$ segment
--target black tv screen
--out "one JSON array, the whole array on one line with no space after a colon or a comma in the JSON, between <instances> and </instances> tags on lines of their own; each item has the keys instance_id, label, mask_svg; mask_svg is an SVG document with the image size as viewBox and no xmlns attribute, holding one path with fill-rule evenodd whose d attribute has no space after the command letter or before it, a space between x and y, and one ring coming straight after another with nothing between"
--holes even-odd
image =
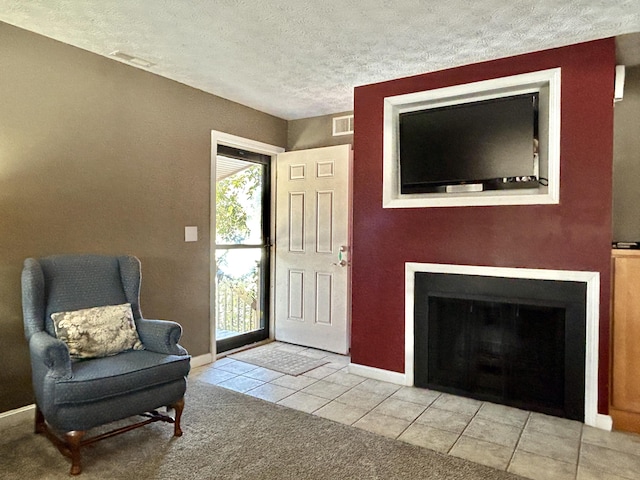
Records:
<instances>
[{"instance_id":1,"label":"black tv screen","mask_svg":"<svg viewBox=\"0 0 640 480\"><path fill-rule=\"evenodd\" d=\"M534 155L537 143L537 117L538 93L532 93L403 113L399 114L399 148L401 193L425 193L437 191L437 187L449 185L510 183L523 177L530 181L535 181L536 168Z\"/></svg>"}]
</instances>

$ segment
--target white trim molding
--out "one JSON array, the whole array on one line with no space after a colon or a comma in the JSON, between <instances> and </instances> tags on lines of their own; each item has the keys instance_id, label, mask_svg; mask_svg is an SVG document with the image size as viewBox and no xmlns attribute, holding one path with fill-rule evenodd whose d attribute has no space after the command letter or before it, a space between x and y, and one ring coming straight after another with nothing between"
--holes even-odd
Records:
<instances>
[{"instance_id":1,"label":"white trim molding","mask_svg":"<svg viewBox=\"0 0 640 480\"><path fill-rule=\"evenodd\" d=\"M600 414L598 413L595 418L595 423L591 426L604 430L608 431L612 431L613 427L613 420L610 415Z\"/></svg>"},{"instance_id":2,"label":"white trim molding","mask_svg":"<svg viewBox=\"0 0 640 480\"><path fill-rule=\"evenodd\" d=\"M35 421L35 404L31 404L26 406L4 412L0 413L0 431L14 427L19 424L30 419L31 421Z\"/></svg>"},{"instance_id":3,"label":"white trim molding","mask_svg":"<svg viewBox=\"0 0 640 480\"><path fill-rule=\"evenodd\" d=\"M215 289L216 267L215 263L216 237L215 209L216 195L216 168L217 146L222 145L271 156L273 161L278 154L285 152L284 148L245 138L223 132L211 130L211 175L210 200L210 297L210 350L212 359L217 356L215 335L216 329L215 306ZM270 318L274 319L273 282L271 282L271 307ZM271 226L271 239L275 238L275 215L272 215ZM275 188L272 188L271 208L275 212ZM275 187L275 168L272 168L271 183ZM273 338L273 320L270 324L269 338ZM274 269L272 265L270 274L273 278Z\"/></svg>"},{"instance_id":4,"label":"white trim molding","mask_svg":"<svg viewBox=\"0 0 640 480\"><path fill-rule=\"evenodd\" d=\"M196 368L203 366L208 365L214 362L214 358L212 354L211 353L207 353L207 354L200 355L195 357L192 357L190 362L191 368L191 369Z\"/></svg>"},{"instance_id":5,"label":"white trim molding","mask_svg":"<svg viewBox=\"0 0 640 480\"><path fill-rule=\"evenodd\" d=\"M218 144L224 145L250 151L256 153L268 155L272 156L285 151L283 147L276 146L261 142L218 131L212 130L211 134L212 136L212 155L217 154L217 147L214 151L214 145L216 148Z\"/></svg>"},{"instance_id":6,"label":"white trim molding","mask_svg":"<svg viewBox=\"0 0 640 480\"><path fill-rule=\"evenodd\" d=\"M376 368L358 364L350 363L347 369L348 373L368 378L400 385L407 385L407 378L405 374Z\"/></svg>"},{"instance_id":7,"label":"white trim molding","mask_svg":"<svg viewBox=\"0 0 640 480\"><path fill-rule=\"evenodd\" d=\"M558 204L560 193L560 172L561 68L555 68L447 87L393 96L384 98L383 117L383 208L439 207L548 204ZM531 189L516 189L435 193L401 194L400 188L399 145L399 115L403 113L523 94L535 92L539 93L539 152L538 177L548 179L548 184Z\"/></svg>"}]
</instances>

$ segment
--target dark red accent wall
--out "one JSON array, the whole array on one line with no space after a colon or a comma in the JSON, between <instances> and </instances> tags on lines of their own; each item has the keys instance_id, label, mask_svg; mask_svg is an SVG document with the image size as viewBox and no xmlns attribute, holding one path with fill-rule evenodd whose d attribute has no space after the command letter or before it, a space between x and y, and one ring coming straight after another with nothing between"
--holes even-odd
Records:
<instances>
[{"instance_id":1,"label":"dark red accent wall","mask_svg":"<svg viewBox=\"0 0 640 480\"><path fill-rule=\"evenodd\" d=\"M355 116L353 198L352 337L351 356L354 363L397 372L404 372L404 268L407 261L491 266L594 271L600 272L599 413L608 412L610 296L610 262L612 199L613 99L615 47L613 38L595 41L456 68L355 88ZM382 209L382 190L383 101L385 97L540 70L561 67L561 165L560 204L556 205Z\"/></svg>"}]
</instances>

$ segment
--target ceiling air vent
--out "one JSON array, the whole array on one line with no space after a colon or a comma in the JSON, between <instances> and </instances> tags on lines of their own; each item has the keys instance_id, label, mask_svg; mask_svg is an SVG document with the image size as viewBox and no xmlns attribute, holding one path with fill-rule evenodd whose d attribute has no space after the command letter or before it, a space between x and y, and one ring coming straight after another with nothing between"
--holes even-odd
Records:
<instances>
[{"instance_id":1,"label":"ceiling air vent","mask_svg":"<svg viewBox=\"0 0 640 480\"><path fill-rule=\"evenodd\" d=\"M131 64L145 68L149 68L155 65L155 63L149 61L144 59L127 54L118 50L110 53L109 55L125 61Z\"/></svg>"},{"instance_id":2,"label":"ceiling air vent","mask_svg":"<svg viewBox=\"0 0 640 480\"><path fill-rule=\"evenodd\" d=\"M348 135L354 133L354 115L346 115L348 116L333 117L333 136Z\"/></svg>"}]
</instances>

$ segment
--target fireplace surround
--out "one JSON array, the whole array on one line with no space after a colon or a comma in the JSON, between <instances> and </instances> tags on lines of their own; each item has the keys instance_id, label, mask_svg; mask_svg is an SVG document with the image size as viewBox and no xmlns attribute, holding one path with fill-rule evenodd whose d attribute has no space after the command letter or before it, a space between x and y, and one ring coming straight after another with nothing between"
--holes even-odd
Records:
<instances>
[{"instance_id":1,"label":"fireplace surround","mask_svg":"<svg viewBox=\"0 0 640 480\"><path fill-rule=\"evenodd\" d=\"M356 363L350 363L348 369L350 373L377 380L415 387L415 374L414 355L415 351L414 318L415 273L422 272L444 273L493 277L533 279L578 282L586 284L584 375L584 424L608 431L612 428L612 418L608 415L598 413L598 364L600 289L600 273L593 271L581 271L473 266L463 265L405 262L405 341L404 372L391 371Z\"/></svg>"},{"instance_id":2,"label":"fireplace surround","mask_svg":"<svg viewBox=\"0 0 640 480\"><path fill-rule=\"evenodd\" d=\"M404 381L405 385L414 385L415 367L414 361L415 353L414 321L415 317L414 305L415 301L415 278L417 272L454 274L523 279L580 282L586 284L584 379L584 423L591 426L611 430L611 417L598 414L598 333L600 294L600 273L583 271L493 267L464 265L406 262L405 267L405 364Z\"/></svg>"}]
</instances>

